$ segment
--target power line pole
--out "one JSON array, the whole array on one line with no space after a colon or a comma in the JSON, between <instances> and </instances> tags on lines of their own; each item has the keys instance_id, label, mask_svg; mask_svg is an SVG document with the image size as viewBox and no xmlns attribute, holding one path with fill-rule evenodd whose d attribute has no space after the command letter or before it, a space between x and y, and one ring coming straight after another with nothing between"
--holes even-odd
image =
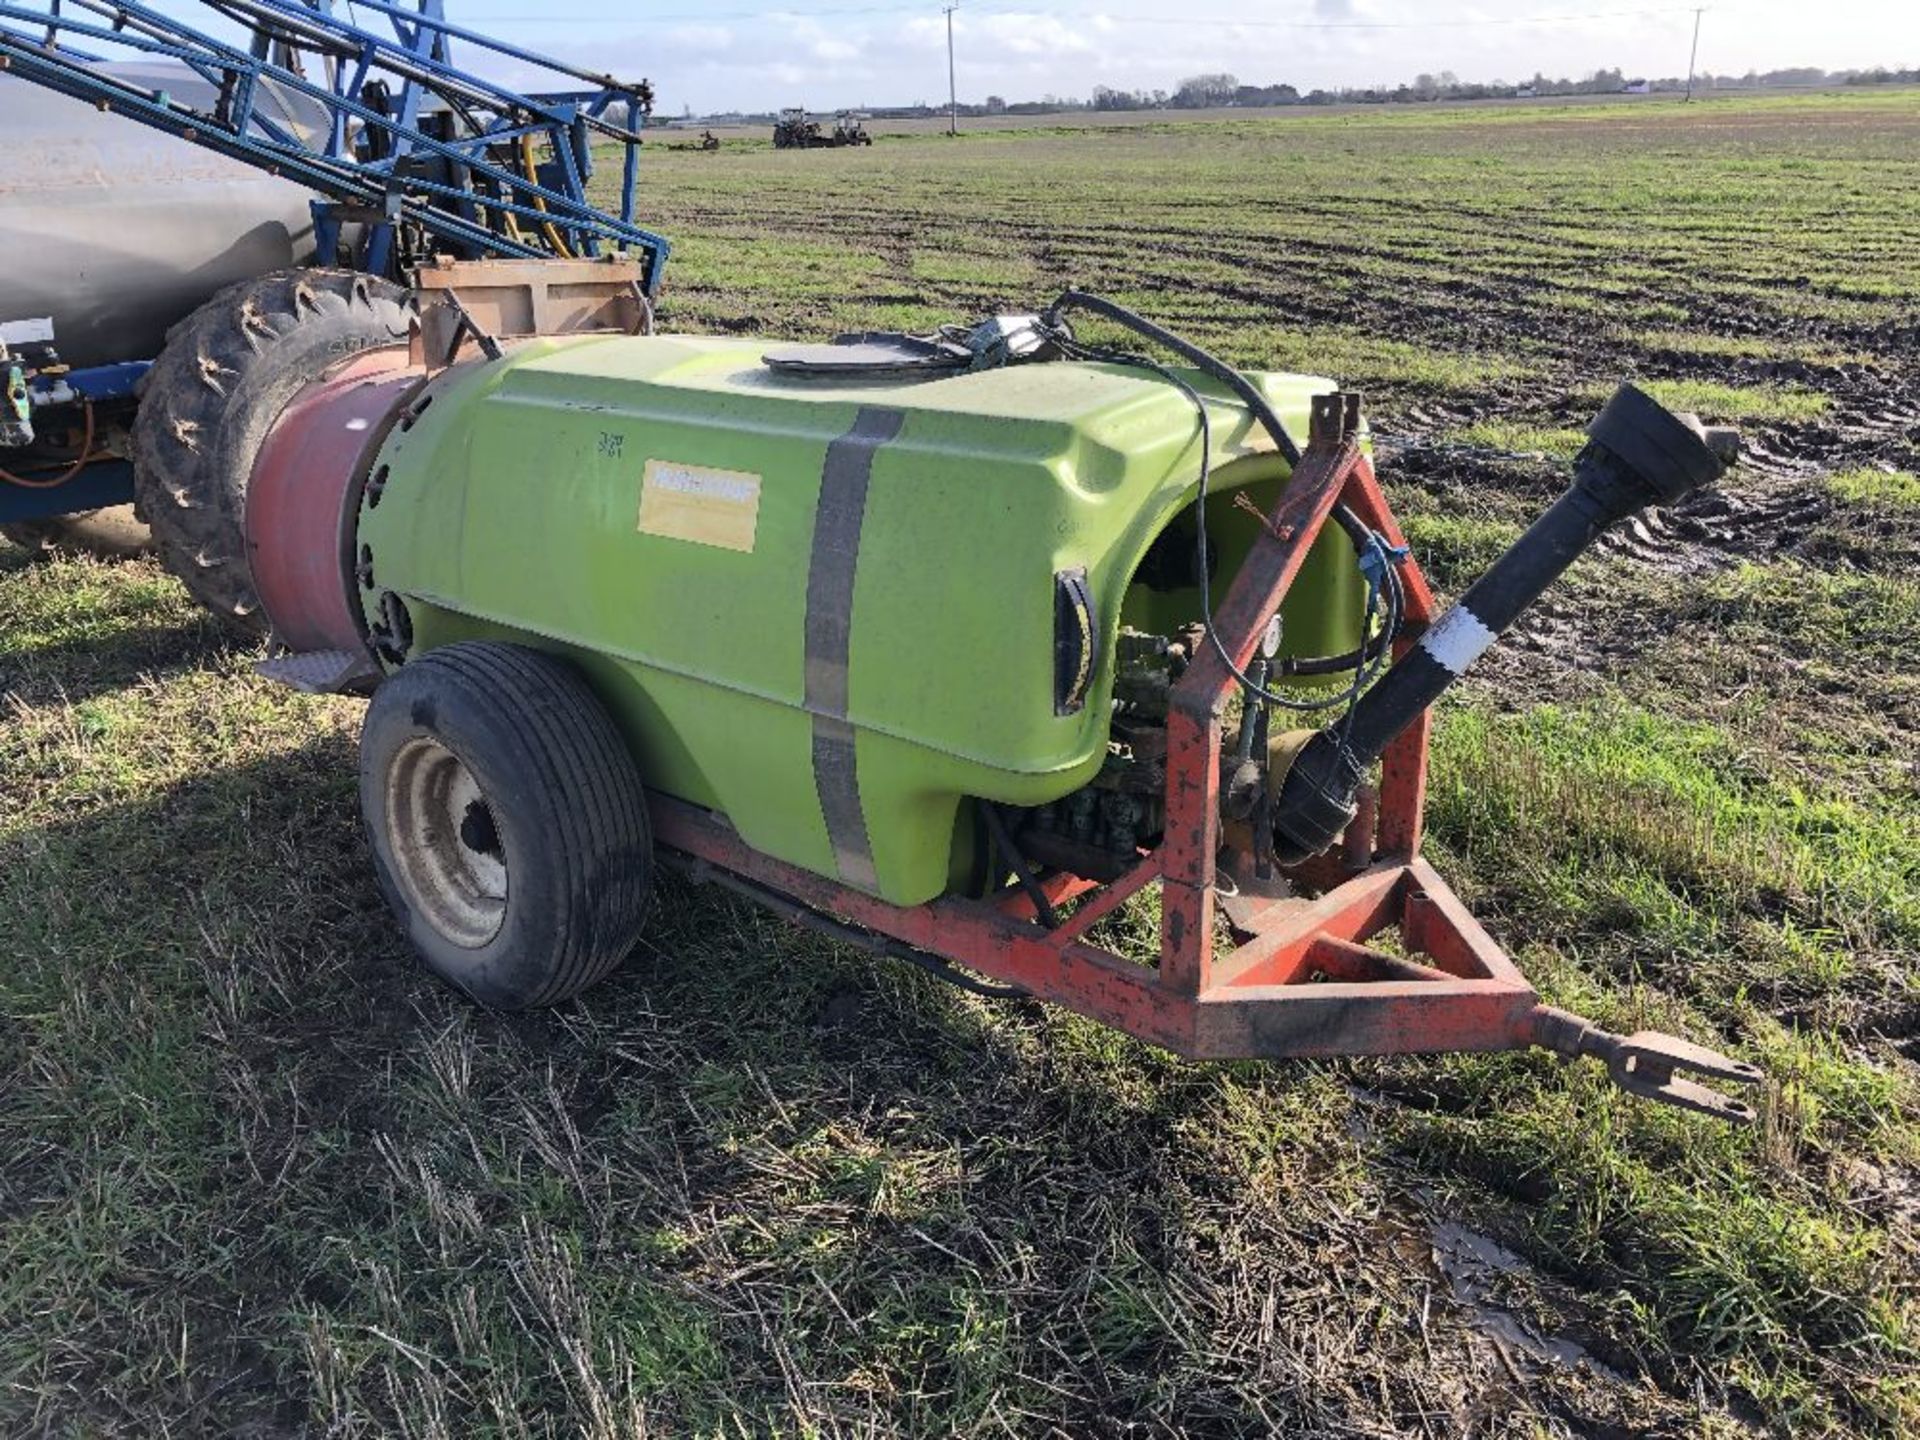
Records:
<instances>
[{"instance_id":1,"label":"power line pole","mask_svg":"<svg viewBox=\"0 0 1920 1440\"><path fill-rule=\"evenodd\" d=\"M957 2L944 7L947 26L947 43L949 58L950 102L950 135L957 135L957 89L954 57L953 16L958 6Z\"/></svg>"},{"instance_id":2,"label":"power line pole","mask_svg":"<svg viewBox=\"0 0 1920 1440\"><path fill-rule=\"evenodd\" d=\"M1703 7L1694 9L1695 21L1690 57L1685 102L1690 103L1693 93L1701 22L1704 11Z\"/></svg>"}]
</instances>

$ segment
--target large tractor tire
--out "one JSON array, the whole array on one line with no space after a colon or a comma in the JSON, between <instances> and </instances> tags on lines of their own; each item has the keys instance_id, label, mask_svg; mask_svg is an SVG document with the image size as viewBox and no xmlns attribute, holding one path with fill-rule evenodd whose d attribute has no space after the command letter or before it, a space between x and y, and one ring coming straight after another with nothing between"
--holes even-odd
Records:
<instances>
[{"instance_id":1,"label":"large tractor tire","mask_svg":"<svg viewBox=\"0 0 1920 1440\"><path fill-rule=\"evenodd\" d=\"M39 553L83 553L106 559L123 559L145 554L155 546L151 530L137 516L134 507L126 504L42 519L0 525L0 534L20 547Z\"/></svg>"},{"instance_id":2,"label":"large tractor tire","mask_svg":"<svg viewBox=\"0 0 1920 1440\"><path fill-rule=\"evenodd\" d=\"M508 1010L554 1005L579 993L618 965L637 943L651 894L654 862L644 791L636 765L612 719L576 668L552 656L509 643L467 642L441 647L405 664L376 690L365 720L360 744L359 793L380 887L420 957L430 969L487 1007Z\"/></svg>"},{"instance_id":3,"label":"large tractor tire","mask_svg":"<svg viewBox=\"0 0 1920 1440\"><path fill-rule=\"evenodd\" d=\"M364 350L405 341L413 308L407 290L377 277L328 270L291 270L244 281L223 290L172 331L148 376L132 432L136 495L167 566L202 604L238 633L258 638L268 631L253 580L245 527L246 493L255 458L273 423L297 392L332 366Z\"/></svg>"}]
</instances>

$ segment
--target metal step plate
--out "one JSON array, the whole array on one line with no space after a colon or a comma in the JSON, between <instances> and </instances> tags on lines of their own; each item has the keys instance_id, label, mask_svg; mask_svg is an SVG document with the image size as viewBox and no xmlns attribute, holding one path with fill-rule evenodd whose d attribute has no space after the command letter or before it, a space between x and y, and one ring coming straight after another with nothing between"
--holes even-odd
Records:
<instances>
[{"instance_id":1,"label":"metal step plate","mask_svg":"<svg viewBox=\"0 0 1920 1440\"><path fill-rule=\"evenodd\" d=\"M258 674L306 693L320 694L367 693L381 678L382 671L362 652L336 649L284 654L258 662L254 668Z\"/></svg>"}]
</instances>

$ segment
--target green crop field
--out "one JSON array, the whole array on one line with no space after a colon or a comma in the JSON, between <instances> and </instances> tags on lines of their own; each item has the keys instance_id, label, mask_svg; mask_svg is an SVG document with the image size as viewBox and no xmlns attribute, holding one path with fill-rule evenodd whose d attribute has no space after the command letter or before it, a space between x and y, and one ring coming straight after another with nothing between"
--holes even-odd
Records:
<instances>
[{"instance_id":1,"label":"green crop field","mask_svg":"<svg viewBox=\"0 0 1920 1440\"><path fill-rule=\"evenodd\" d=\"M676 881L663 882L649 940L613 981L557 1012L505 1018L466 1005L412 965L372 883L354 797L356 706L270 687L153 563L0 555L0 1428L5 1435L648 1436L796 1435L1909 1436L1920 1424L1920 93L1302 115L1256 121L881 139L870 151L775 153L760 143L649 156L647 216L677 243L662 309L667 326L793 336L938 324L1042 303L1070 282L1109 293L1247 365L1327 372L1368 393L1388 488L1435 582L1455 594L1564 483L1580 429L1619 378L1748 430L1749 458L1725 485L1609 539L1442 708L1429 852L1549 997L1620 1029L1671 1028L1765 1066L1764 1122L1742 1133L1619 1096L1597 1071L1539 1057L1196 1067L1047 1008L979 1001Z\"/></svg>"}]
</instances>

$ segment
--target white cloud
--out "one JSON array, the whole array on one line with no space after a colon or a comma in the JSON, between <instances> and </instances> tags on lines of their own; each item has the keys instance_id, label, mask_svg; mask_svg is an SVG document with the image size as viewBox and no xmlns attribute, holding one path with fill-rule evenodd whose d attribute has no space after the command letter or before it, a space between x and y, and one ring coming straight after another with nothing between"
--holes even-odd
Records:
<instances>
[{"instance_id":1,"label":"white cloud","mask_svg":"<svg viewBox=\"0 0 1920 1440\"><path fill-rule=\"evenodd\" d=\"M665 34L669 44L678 49L705 51L722 51L732 48L734 33L723 25L680 24L672 27Z\"/></svg>"},{"instance_id":2,"label":"white cloud","mask_svg":"<svg viewBox=\"0 0 1920 1440\"><path fill-rule=\"evenodd\" d=\"M978 33L993 50L1019 56L1057 56L1063 59L1069 55L1090 53L1093 47L1081 29L1070 26L1056 17L1038 14L1010 13L984 16L977 32L973 21L957 29L957 39L962 36L971 39Z\"/></svg>"},{"instance_id":3,"label":"white cloud","mask_svg":"<svg viewBox=\"0 0 1920 1440\"><path fill-rule=\"evenodd\" d=\"M946 42L946 24L942 17L936 15L929 17L917 17L900 24L896 32L896 37L902 44L920 49L938 49L944 54Z\"/></svg>"}]
</instances>

